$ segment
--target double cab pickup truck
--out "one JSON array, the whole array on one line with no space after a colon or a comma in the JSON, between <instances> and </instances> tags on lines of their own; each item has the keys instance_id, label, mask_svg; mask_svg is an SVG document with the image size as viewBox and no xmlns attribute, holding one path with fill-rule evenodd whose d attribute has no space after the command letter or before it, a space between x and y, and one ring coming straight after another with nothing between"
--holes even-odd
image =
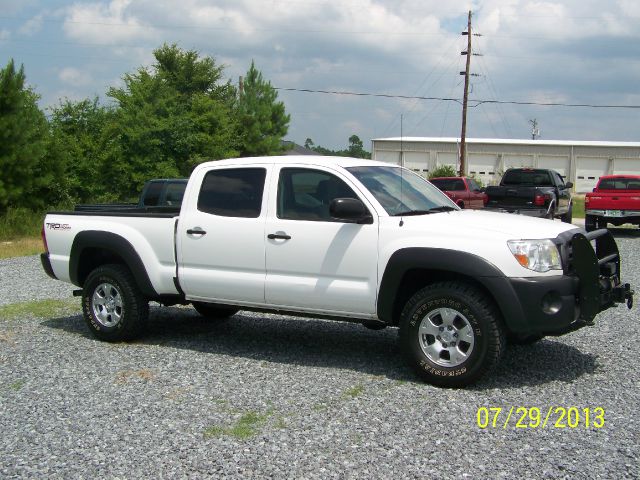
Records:
<instances>
[{"instance_id":1,"label":"double cab pickup truck","mask_svg":"<svg viewBox=\"0 0 640 480\"><path fill-rule=\"evenodd\" d=\"M446 194L450 198L461 208L479 209L484 207L488 199L482 188L478 185L474 179L467 177L436 177L428 180Z\"/></svg>"},{"instance_id":2,"label":"double cab pickup truck","mask_svg":"<svg viewBox=\"0 0 640 480\"><path fill-rule=\"evenodd\" d=\"M440 386L461 387L478 380L499 361L508 339L529 342L547 335L559 335L593 324L598 313L623 302L631 306L633 291L620 280L620 259L616 242L607 229L588 233L571 225L540 219L461 209L432 184L410 170L380 162L339 157L288 156L223 160L199 164L189 179L180 211L162 213L143 211L51 212L44 218L42 264L49 276L76 285L87 326L97 338L108 341L128 340L142 334L149 319L149 300L165 305L192 304L199 313L213 319L231 316L241 309L360 322L372 329L398 326L401 350L412 367L427 381Z\"/></svg>"},{"instance_id":3,"label":"double cab pickup truck","mask_svg":"<svg viewBox=\"0 0 640 480\"><path fill-rule=\"evenodd\" d=\"M609 175L600 178L592 193L585 194L585 227L588 232L600 228L606 228L608 223L618 226L625 224L640 225L640 176L634 175Z\"/></svg>"},{"instance_id":4,"label":"double cab pickup truck","mask_svg":"<svg viewBox=\"0 0 640 480\"><path fill-rule=\"evenodd\" d=\"M571 189L574 185L570 182L565 183L559 173L553 170L528 168L512 168L505 172L498 186L488 186L485 191L488 197L487 208L505 212L550 219L559 218L564 222L571 223L572 219L572 204Z\"/></svg>"}]
</instances>

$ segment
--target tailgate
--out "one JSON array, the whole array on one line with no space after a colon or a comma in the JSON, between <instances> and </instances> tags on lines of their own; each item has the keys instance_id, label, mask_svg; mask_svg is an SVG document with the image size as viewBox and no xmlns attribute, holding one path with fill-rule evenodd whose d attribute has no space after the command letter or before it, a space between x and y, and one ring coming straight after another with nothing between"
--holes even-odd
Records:
<instances>
[{"instance_id":1,"label":"tailgate","mask_svg":"<svg viewBox=\"0 0 640 480\"><path fill-rule=\"evenodd\" d=\"M488 198L487 207L492 208L526 208L534 206L534 200L537 189L536 187L519 187L493 186L491 187L487 187L486 192Z\"/></svg>"}]
</instances>

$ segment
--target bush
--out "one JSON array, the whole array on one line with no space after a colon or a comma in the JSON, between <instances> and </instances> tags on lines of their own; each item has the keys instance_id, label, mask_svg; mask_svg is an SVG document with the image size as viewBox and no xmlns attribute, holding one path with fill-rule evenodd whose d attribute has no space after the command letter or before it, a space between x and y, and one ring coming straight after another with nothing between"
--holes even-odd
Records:
<instances>
[{"instance_id":1,"label":"bush","mask_svg":"<svg viewBox=\"0 0 640 480\"><path fill-rule=\"evenodd\" d=\"M458 176L458 173L453 166L449 165L441 165L429 173L429 179L433 178L442 177L454 177Z\"/></svg>"}]
</instances>

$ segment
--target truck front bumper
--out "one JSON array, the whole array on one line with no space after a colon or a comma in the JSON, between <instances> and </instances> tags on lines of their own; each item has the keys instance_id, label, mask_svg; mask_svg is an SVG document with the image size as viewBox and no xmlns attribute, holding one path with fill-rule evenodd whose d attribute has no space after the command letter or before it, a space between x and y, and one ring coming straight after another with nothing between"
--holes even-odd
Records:
<instances>
[{"instance_id":1,"label":"truck front bumper","mask_svg":"<svg viewBox=\"0 0 640 480\"><path fill-rule=\"evenodd\" d=\"M570 232L570 239L564 238L555 239L563 257L563 275L551 277L513 278L509 279L512 288L521 306L525 319L522 325L526 331L518 331L515 333L538 334L556 336L573 331L588 325L592 325L596 315L602 311L622 303L632 309L634 292L629 284L622 284L620 280L619 255L616 243L612 236L605 228L587 234ZM591 244L592 240L597 244L595 250Z\"/></svg>"}]
</instances>

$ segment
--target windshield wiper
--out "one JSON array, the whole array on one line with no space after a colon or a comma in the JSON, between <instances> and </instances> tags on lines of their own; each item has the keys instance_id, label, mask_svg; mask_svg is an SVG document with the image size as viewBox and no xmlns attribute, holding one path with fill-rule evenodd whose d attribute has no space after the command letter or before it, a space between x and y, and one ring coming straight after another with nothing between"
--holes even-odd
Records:
<instances>
[{"instance_id":1,"label":"windshield wiper","mask_svg":"<svg viewBox=\"0 0 640 480\"><path fill-rule=\"evenodd\" d=\"M434 213L431 209L427 210L409 210L393 214L393 216L405 216L424 215Z\"/></svg>"},{"instance_id":2,"label":"windshield wiper","mask_svg":"<svg viewBox=\"0 0 640 480\"><path fill-rule=\"evenodd\" d=\"M453 207L449 206L440 206L438 207L431 208L427 210L409 210L393 214L393 216L410 216L423 215L447 211L457 210Z\"/></svg>"},{"instance_id":3,"label":"windshield wiper","mask_svg":"<svg viewBox=\"0 0 640 480\"><path fill-rule=\"evenodd\" d=\"M456 208L449 206L438 206L440 207L436 207L429 209L429 212L433 213L438 212L453 211L457 210Z\"/></svg>"}]
</instances>

